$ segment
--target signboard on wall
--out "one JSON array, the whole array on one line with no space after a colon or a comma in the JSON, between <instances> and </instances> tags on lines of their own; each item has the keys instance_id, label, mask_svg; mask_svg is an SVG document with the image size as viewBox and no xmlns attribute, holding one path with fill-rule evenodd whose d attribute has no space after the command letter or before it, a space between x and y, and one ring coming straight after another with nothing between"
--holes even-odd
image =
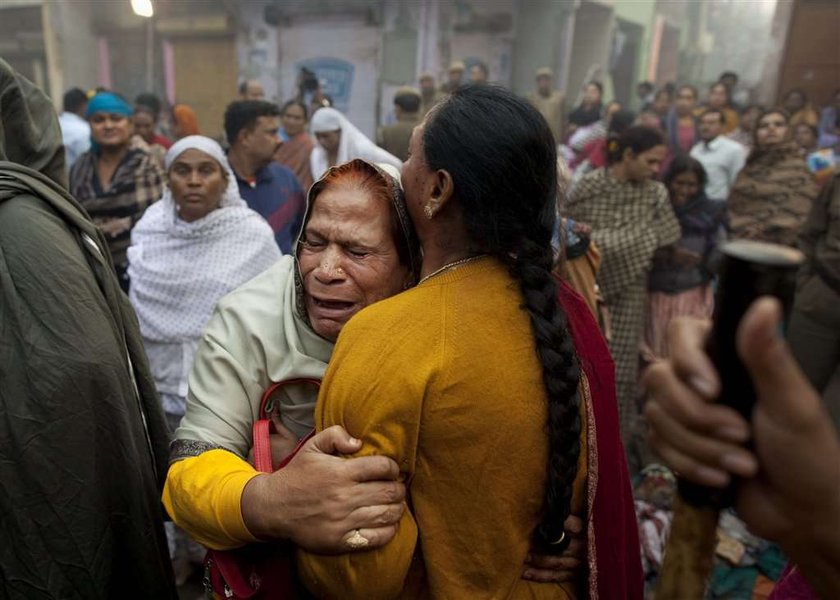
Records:
<instances>
[{"instance_id":1,"label":"signboard on wall","mask_svg":"<svg viewBox=\"0 0 840 600\"><path fill-rule=\"evenodd\" d=\"M370 137L375 136L378 95L378 63L381 39L381 29L367 25L357 19L313 18L279 31L279 71L281 75L281 98L292 98L297 92L297 82L301 66L313 71L321 82L324 93L332 97L337 109L341 111L364 133Z\"/></svg>"},{"instance_id":2,"label":"signboard on wall","mask_svg":"<svg viewBox=\"0 0 840 600\"><path fill-rule=\"evenodd\" d=\"M295 71L299 73L302 68L306 68L315 73L324 94L332 99L333 106L343 113L347 113L349 108L354 74L355 69L353 64L342 59L327 57L321 57L298 61L295 65Z\"/></svg>"}]
</instances>

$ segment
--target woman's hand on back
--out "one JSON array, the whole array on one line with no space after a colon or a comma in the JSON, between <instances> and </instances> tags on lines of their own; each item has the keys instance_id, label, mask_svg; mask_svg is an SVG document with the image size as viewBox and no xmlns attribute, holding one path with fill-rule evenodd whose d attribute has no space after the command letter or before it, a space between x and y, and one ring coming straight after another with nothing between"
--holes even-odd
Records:
<instances>
[{"instance_id":1,"label":"woman's hand on back","mask_svg":"<svg viewBox=\"0 0 840 600\"><path fill-rule=\"evenodd\" d=\"M354 549L346 542L357 531L369 542L365 549L381 547L394 537L397 523L405 510L405 486L398 481L399 469L395 462L385 456L375 456L346 459L334 454L352 454L360 449L361 442L353 438L341 427L333 426L319 433L307 442L285 468L270 474L259 475L248 483L242 495L241 508L244 522L254 536L263 540L287 539L309 552L327 554L344 553Z\"/></svg>"},{"instance_id":2,"label":"woman's hand on back","mask_svg":"<svg viewBox=\"0 0 840 600\"><path fill-rule=\"evenodd\" d=\"M558 583L578 581L582 567L586 562L586 536L584 532L584 523L578 516L570 515L565 521L564 526L566 533L571 536L571 543L561 555L552 555L540 554L538 550L533 549L526 558L522 579L546 583Z\"/></svg>"}]
</instances>

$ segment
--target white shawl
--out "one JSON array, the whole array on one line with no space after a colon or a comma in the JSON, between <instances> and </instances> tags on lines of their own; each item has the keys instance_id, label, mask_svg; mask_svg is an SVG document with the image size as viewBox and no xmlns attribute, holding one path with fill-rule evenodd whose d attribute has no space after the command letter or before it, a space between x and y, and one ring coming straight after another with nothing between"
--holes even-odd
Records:
<instances>
[{"instance_id":1,"label":"white shawl","mask_svg":"<svg viewBox=\"0 0 840 600\"><path fill-rule=\"evenodd\" d=\"M336 166L353 159L362 159L369 162L390 164L398 169L402 168L402 162L396 157L378 146L368 138L357 128L340 112L334 108L326 107L318 109L314 114L310 124L310 130L312 134L341 130L341 137L338 150ZM318 143L312 151L310 158L310 164L312 175L316 181L322 177L330 167L325 149Z\"/></svg>"},{"instance_id":2,"label":"white shawl","mask_svg":"<svg viewBox=\"0 0 840 600\"><path fill-rule=\"evenodd\" d=\"M315 333L301 315L298 308L294 257L285 256L270 268L220 301L202 337L190 376L186 414L175 434L176 441L173 445L173 460L218 447L224 448L244 458L252 445L252 426L259 417L262 396L272 383L301 378L322 379L334 345ZM299 438L313 428L317 389L307 383L283 387L274 397L284 424Z\"/></svg>"},{"instance_id":3,"label":"white shawl","mask_svg":"<svg viewBox=\"0 0 840 600\"><path fill-rule=\"evenodd\" d=\"M268 223L248 207L239 195L236 179L221 148L214 140L201 136L188 136L172 146L166 157L167 170L179 155L191 147L211 155L228 172L228 185L218 208L199 220L189 223L179 219L171 190L165 188L162 198L148 209L132 231L132 244L128 251L131 301L137 314L159 392L186 396L186 375L191 365L194 350L218 300L229 292L256 276L277 261L281 256Z\"/></svg>"}]
</instances>

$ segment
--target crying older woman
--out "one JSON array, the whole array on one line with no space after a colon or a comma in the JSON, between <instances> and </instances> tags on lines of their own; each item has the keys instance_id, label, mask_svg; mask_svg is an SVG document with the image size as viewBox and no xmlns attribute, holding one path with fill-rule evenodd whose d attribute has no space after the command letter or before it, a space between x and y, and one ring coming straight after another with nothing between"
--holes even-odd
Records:
<instances>
[{"instance_id":1,"label":"crying older woman","mask_svg":"<svg viewBox=\"0 0 840 600\"><path fill-rule=\"evenodd\" d=\"M373 549L384 544L395 534L395 524L404 509L404 486L396 481L398 465L384 456L343 459L328 454L354 452L359 446L340 428L330 428L306 442L287 466L273 474L260 474L245 460L252 445L252 426L259 417L262 395L274 382L295 381L272 396L279 413L278 431L285 429L293 444L313 427L317 390L299 379L322 378L341 330L360 310L410 287L417 281L421 259L416 236L395 169L357 159L332 168L309 190L306 216L295 256L289 256L221 300L203 335L190 380L187 414L176 434L163 500L172 519L208 547L225 550L258 541L289 540L305 550L333 553L345 551L354 532L361 531ZM553 580L571 575L561 569L567 564L546 559L527 569L526 578ZM570 548L575 565L584 551L579 546Z\"/></svg>"}]
</instances>

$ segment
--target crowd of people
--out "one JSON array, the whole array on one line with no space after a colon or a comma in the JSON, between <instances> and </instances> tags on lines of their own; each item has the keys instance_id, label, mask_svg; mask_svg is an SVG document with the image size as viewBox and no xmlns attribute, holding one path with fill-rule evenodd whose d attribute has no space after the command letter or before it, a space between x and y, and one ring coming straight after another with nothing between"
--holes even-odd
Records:
<instances>
[{"instance_id":1,"label":"crowd of people","mask_svg":"<svg viewBox=\"0 0 840 600\"><path fill-rule=\"evenodd\" d=\"M714 307L712 286L717 260L717 245L728 239L744 239L806 248L809 215L819 209L818 193L832 177L816 172L809 156L821 151L819 139L834 143L823 150L833 158L840 148L830 136L838 127L824 118L824 134L800 135L799 128L811 128L819 115L799 90L784 95L784 107L736 106L732 99L736 91L737 75L725 72L709 89L705 104L700 105L697 89L688 85L654 88L644 81L637 89L642 108L635 114L616 102L604 102L599 81L585 84L580 103L568 116L560 149L572 170L569 197L559 214L586 230L589 243L597 248L599 260L595 276L581 294L598 295L599 311L617 366L618 395L622 418L622 431L633 473L651 461L644 438L646 426L639 410L645 398L638 381L645 364L668 356L667 327L675 317L711 318ZM824 389L840 358L833 350L820 380ZM791 339L800 340L800 318L795 319ZM836 114L836 106L824 108L823 115ZM543 85L543 72L537 75L538 87ZM818 235L831 236L824 228Z\"/></svg>"},{"instance_id":2,"label":"crowd of people","mask_svg":"<svg viewBox=\"0 0 840 600\"><path fill-rule=\"evenodd\" d=\"M757 378L772 358L788 360L776 386L758 386L772 419L790 418L792 394L808 394L807 414L794 434L816 436L802 460L840 453L835 427L819 400L840 366L839 182L813 157L840 154L840 91L820 113L798 89L783 96L781 107L745 106L735 73L724 73L703 99L693 86L638 84L638 111L606 99L601 82L587 81L571 109L546 68L535 72L535 90L525 98L490 83L487 65L453 62L440 86L431 72L393 94L393 120L370 139L336 108L309 71L300 72L298 95L279 106L267 100L260 81L244 80L222 116L223 140L203 136L194 110L144 92L132 102L113 90L68 90L58 120L39 90L0 60L0 171L2 329L12 332L2 350L4 459L1 531L21 542L13 556L0 552L0 579L11 597L177 597L176 588L200 565L209 589L229 598L267 586L279 597L476 597L617 598L642 600L643 572L630 478L658 457L688 478L715 485L787 468L766 446L744 451L748 425L724 410L701 414L720 383L700 359L701 325L679 325L683 317L711 318L720 241L741 238L799 248L805 256L788 333L792 359L785 348L758 348L774 324L767 314L744 323L742 353ZM780 525L758 510L745 509L749 524L782 543L818 594L839 594L840 541L822 532L800 532L801 499L778 478L742 494L768 494L795 515ZM808 505L831 523L840 521L840 468L833 484L831 459L800 486L829 495ZM779 434L756 427L756 442ZM35 412L62 412L54 424ZM259 548L263 555L235 554L242 548Z\"/></svg>"}]
</instances>

